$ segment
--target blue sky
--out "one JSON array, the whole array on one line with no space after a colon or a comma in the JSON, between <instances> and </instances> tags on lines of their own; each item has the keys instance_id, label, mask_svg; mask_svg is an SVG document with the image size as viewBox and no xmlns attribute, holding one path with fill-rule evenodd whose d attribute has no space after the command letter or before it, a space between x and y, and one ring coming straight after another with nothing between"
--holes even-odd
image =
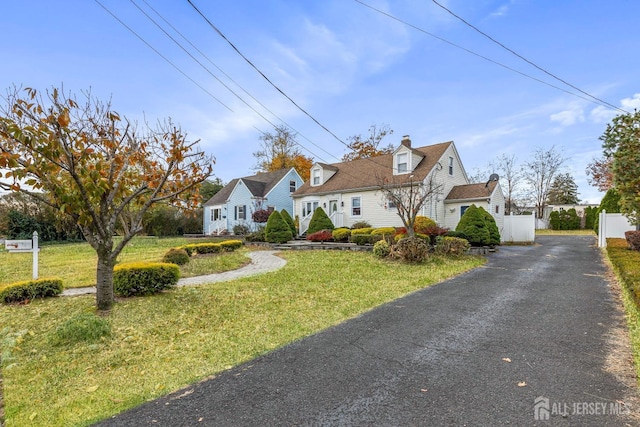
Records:
<instances>
[{"instance_id":1,"label":"blue sky","mask_svg":"<svg viewBox=\"0 0 640 427\"><path fill-rule=\"evenodd\" d=\"M582 200L598 203L602 195L587 184L584 168L591 159L601 153L600 136L616 111L563 92L473 55L350 0L296 1L192 0L208 19L286 94L343 141L355 134L366 135L371 124L388 124L395 132L386 142L398 143L408 133L416 147L453 139L470 175L502 153L515 154L521 164L536 147L559 147L567 158L567 169L576 179ZM215 75L274 124L287 124L298 131L303 153L323 162L337 162L347 148L276 91L225 42L185 0L99 0L103 5L176 66L167 62L92 0L45 1L25 0L3 4L0 80L7 88L14 84L43 89L61 85L76 94L88 88L101 99L111 98L115 109L133 120L172 118L217 159L214 173L225 181L252 173L261 133L274 128L211 76ZM636 33L640 2L581 0L441 0L443 4L475 26L538 65L584 91L630 112L640 106L640 73L639 38ZM571 92L578 92L529 65L460 22L431 1L403 0L396 1L362 0L421 29L530 76ZM208 70L189 57L136 8L135 3L168 29ZM174 33L149 5L206 55L206 59Z\"/></svg>"}]
</instances>

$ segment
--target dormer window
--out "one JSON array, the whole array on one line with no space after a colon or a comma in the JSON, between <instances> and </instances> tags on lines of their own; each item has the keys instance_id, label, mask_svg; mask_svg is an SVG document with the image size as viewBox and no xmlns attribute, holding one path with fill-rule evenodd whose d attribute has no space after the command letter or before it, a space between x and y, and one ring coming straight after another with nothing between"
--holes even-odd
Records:
<instances>
[{"instance_id":1,"label":"dormer window","mask_svg":"<svg viewBox=\"0 0 640 427\"><path fill-rule=\"evenodd\" d=\"M315 186L320 185L320 170L318 169L314 169L312 172L312 185L314 185Z\"/></svg>"},{"instance_id":2,"label":"dormer window","mask_svg":"<svg viewBox=\"0 0 640 427\"><path fill-rule=\"evenodd\" d=\"M408 172L408 154L406 153L399 153L396 155L397 167L397 173L404 173Z\"/></svg>"}]
</instances>

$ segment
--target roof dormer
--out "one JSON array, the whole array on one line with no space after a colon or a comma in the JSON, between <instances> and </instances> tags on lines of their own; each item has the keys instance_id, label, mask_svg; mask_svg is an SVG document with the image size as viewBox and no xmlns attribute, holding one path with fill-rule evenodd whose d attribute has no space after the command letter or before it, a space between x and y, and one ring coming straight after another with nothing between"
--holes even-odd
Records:
<instances>
[{"instance_id":1,"label":"roof dormer","mask_svg":"<svg viewBox=\"0 0 640 427\"><path fill-rule=\"evenodd\" d=\"M405 135L401 141L401 143L397 149L393 153L393 175L400 175L413 172L417 166L425 156L420 152L411 148L411 142L409 135Z\"/></svg>"},{"instance_id":2,"label":"roof dormer","mask_svg":"<svg viewBox=\"0 0 640 427\"><path fill-rule=\"evenodd\" d=\"M325 183L336 173L338 169L334 166L322 163L315 163L311 169L310 174L310 185L313 187L319 186Z\"/></svg>"}]
</instances>

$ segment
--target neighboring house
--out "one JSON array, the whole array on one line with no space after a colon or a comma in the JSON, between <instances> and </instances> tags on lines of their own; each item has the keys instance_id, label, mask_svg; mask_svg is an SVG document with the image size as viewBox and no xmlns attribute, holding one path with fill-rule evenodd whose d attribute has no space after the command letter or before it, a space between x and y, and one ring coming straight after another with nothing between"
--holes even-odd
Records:
<instances>
[{"instance_id":1,"label":"neighboring house","mask_svg":"<svg viewBox=\"0 0 640 427\"><path fill-rule=\"evenodd\" d=\"M453 229L458 223L462 206L474 203L485 208L495 217L498 224L503 224L504 206L504 197L498 183L494 182L470 185L459 155L453 141L412 149L410 138L406 135L393 153L372 158L332 164L317 163L312 166L310 180L293 194L295 214L300 218L300 233L306 232L313 211L320 206L325 210L336 227L348 227L364 219L374 227L393 226L404 226L396 208L379 191L380 184L385 182L406 185L432 182L440 187L440 191L432 196L422 208L420 214L432 218L441 226ZM449 194L453 195L456 199L449 199ZM496 214L495 204L499 207Z\"/></svg>"},{"instance_id":2,"label":"neighboring house","mask_svg":"<svg viewBox=\"0 0 640 427\"><path fill-rule=\"evenodd\" d=\"M291 194L303 185L303 180L294 168L291 168L234 179L230 182L204 204L204 219L203 230L206 235L231 233L235 225L244 225L255 231L257 224L252 221L252 213L259 209L278 210L286 209L293 217L292 201Z\"/></svg>"}]
</instances>

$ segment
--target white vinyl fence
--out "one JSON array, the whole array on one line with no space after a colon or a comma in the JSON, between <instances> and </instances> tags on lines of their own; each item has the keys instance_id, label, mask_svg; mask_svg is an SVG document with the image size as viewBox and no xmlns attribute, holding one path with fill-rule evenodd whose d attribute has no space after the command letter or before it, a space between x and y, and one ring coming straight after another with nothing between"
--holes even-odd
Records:
<instances>
[{"instance_id":1,"label":"white vinyl fence","mask_svg":"<svg viewBox=\"0 0 640 427\"><path fill-rule=\"evenodd\" d=\"M535 238L536 219L534 215L512 215L504 215L504 226L502 232L502 242L534 242Z\"/></svg>"},{"instance_id":2,"label":"white vinyl fence","mask_svg":"<svg viewBox=\"0 0 640 427\"><path fill-rule=\"evenodd\" d=\"M636 226L632 225L626 217L619 213L615 213L607 214L604 209L600 214L599 218L598 247L606 247L606 238L625 238L625 232L628 231L636 230Z\"/></svg>"}]
</instances>

